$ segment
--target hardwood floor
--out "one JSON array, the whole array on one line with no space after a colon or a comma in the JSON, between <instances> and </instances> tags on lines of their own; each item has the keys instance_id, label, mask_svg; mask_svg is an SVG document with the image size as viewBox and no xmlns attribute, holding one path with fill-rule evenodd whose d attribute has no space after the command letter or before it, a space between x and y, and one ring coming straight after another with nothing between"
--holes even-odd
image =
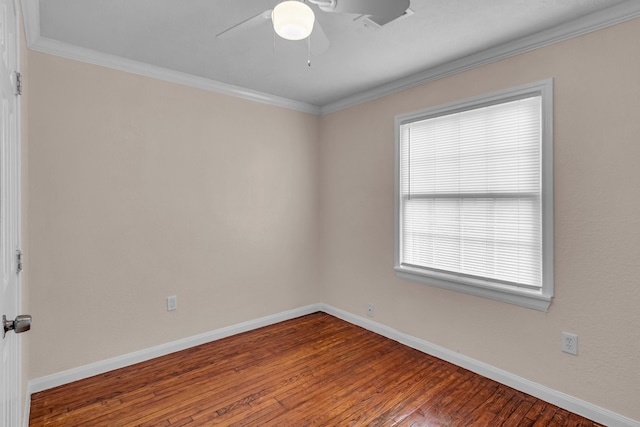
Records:
<instances>
[{"instance_id":1,"label":"hardwood floor","mask_svg":"<svg viewBox=\"0 0 640 427\"><path fill-rule=\"evenodd\" d=\"M260 426L595 426L599 425L562 409L323 313L316 313L228 338L32 395L30 426L97 426Z\"/></svg>"}]
</instances>

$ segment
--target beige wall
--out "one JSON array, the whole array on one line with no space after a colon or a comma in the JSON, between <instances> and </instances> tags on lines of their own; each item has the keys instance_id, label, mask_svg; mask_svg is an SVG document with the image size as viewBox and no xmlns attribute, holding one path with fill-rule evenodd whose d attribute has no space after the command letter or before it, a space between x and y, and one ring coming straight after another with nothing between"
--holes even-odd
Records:
<instances>
[{"instance_id":1,"label":"beige wall","mask_svg":"<svg viewBox=\"0 0 640 427\"><path fill-rule=\"evenodd\" d=\"M29 51L30 73L29 150L25 161L29 179L26 191L30 280L28 308L34 319L29 356L31 379L317 302L319 298L318 281L319 121L317 117ZM166 296L178 296L178 311L166 312Z\"/></svg>"},{"instance_id":2,"label":"beige wall","mask_svg":"<svg viewBox=\"0 0 640 427\"><path fill-rule=\"evenodd\" d=\"M322 178L323 290L326 303L365 317L367 303L375 303L375 320L407 333L640 421L638 399L640 376L640 151L640 57L637 53L637 41L640 36L640 20L635 21L508 59L329 115L322 118ZM540 312L397 279L393 271L393 184L394 116L428 107L552 77L555 81L555 240L556 296L548 313ZM560 335L563 330L579 334L579 357L560 352Z\"/></svg>"},{"instance_id":3,"label":"beige wall","mask_svg":"<svg viewBox=\"0 0 640 427\"><path fill-rule=\"evenodd\" d=\"M636 54L640 24L637 20L470 71L320 118L29 51L28 150L24 161L28 262L28 308L35 320L29 339L29 379L35 378L285 310L321 301L364 317L367 303L375 303L376 321L640 421L636 390L640 381L640 169L640 56ZM548 314L397 279L393 273L393 119L395 115L551 77L555 78L556 297ZM577 358L560 352L561 330L579 334L580 354ZM165 297L178 295L178 311L167 313Z\"/></svg>"}]
</instances>

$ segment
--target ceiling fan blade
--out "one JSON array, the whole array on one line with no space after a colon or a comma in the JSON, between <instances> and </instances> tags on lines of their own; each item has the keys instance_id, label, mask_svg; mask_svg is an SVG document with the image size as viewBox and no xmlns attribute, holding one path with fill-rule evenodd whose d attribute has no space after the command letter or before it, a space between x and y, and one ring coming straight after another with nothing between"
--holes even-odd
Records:
<instances>
[{"instance_id":1,"label":"ceiling fan blade","mask_svg":"<svg viewBox=\"0 0 640 427\"><path fill-rule=\"evenodd\" d=\"M245 20L233 26L228 28L221 32L216 35L216 38L222 38L231 37L249 29L257 26L265 22L271 18L272 10L266 10L266 11Z\"/></svg>"},{"instance_id":2,"label":"ceiling fan blade","mask_svg":"<svg viewBox=\"0 0 640 427\"><path fill-rule=\"evenodd\" d=\"M310 2L318 5L322 11L328 12L349 13L367 15L378 17L388 22L403 15L410 5L410 0L310 0Z\"/></svg>"},{"instance_id":3,"label":"ceiling fan blade","mask_svg":"<svg viewBox=\"0 0 640 427\"><path fill-rule=\"evenodd\" d=\"M319 22L316 20L314 24L313 30L310 36L310 42L311 52L314 56L318 56L328 50L330 46L330 41L327 36Z\"/></svg>"}]
</instances>

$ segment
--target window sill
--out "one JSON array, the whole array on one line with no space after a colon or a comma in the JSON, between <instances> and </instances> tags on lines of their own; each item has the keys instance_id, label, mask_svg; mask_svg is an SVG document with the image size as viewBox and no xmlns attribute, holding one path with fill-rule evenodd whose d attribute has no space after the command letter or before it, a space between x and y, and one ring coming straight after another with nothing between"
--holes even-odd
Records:
<instances>
[{"instance_id":1,"label":"window sill","mask_svg":"<svg viewBox=\"0 0 640 427\"><path fill-rule=\"evenodd\" d=\"M399 278L432 286L464 293L520 306L545 312L549 309L552 299L552 295L546 295L541 291L536 291L525 289L520 289L504 286L485 284L484 285L467 283L462 280L457 281L445 274L431 273L416 268L396 266L395 268L396 274Z\"/></svg>"}]
</instances>

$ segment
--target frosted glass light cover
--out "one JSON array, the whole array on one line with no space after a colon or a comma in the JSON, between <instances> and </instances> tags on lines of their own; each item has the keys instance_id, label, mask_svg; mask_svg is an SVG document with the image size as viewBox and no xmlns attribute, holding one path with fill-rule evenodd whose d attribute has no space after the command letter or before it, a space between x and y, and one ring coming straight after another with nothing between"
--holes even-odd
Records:
<instances>
[{"instance_id":1,"label":"frosted glass light cover","mask_svg":"<svg viewBox=\"0 0 640 427\"><path fill-rule=\"evenodd\" d=\"M309 36L312 32L315 19L315 15L309 6L299 1L290 0L279 3L273 10L272 17L275 32L281 37L288 40L301 40Z\"/></svg>"}]
</instances>

